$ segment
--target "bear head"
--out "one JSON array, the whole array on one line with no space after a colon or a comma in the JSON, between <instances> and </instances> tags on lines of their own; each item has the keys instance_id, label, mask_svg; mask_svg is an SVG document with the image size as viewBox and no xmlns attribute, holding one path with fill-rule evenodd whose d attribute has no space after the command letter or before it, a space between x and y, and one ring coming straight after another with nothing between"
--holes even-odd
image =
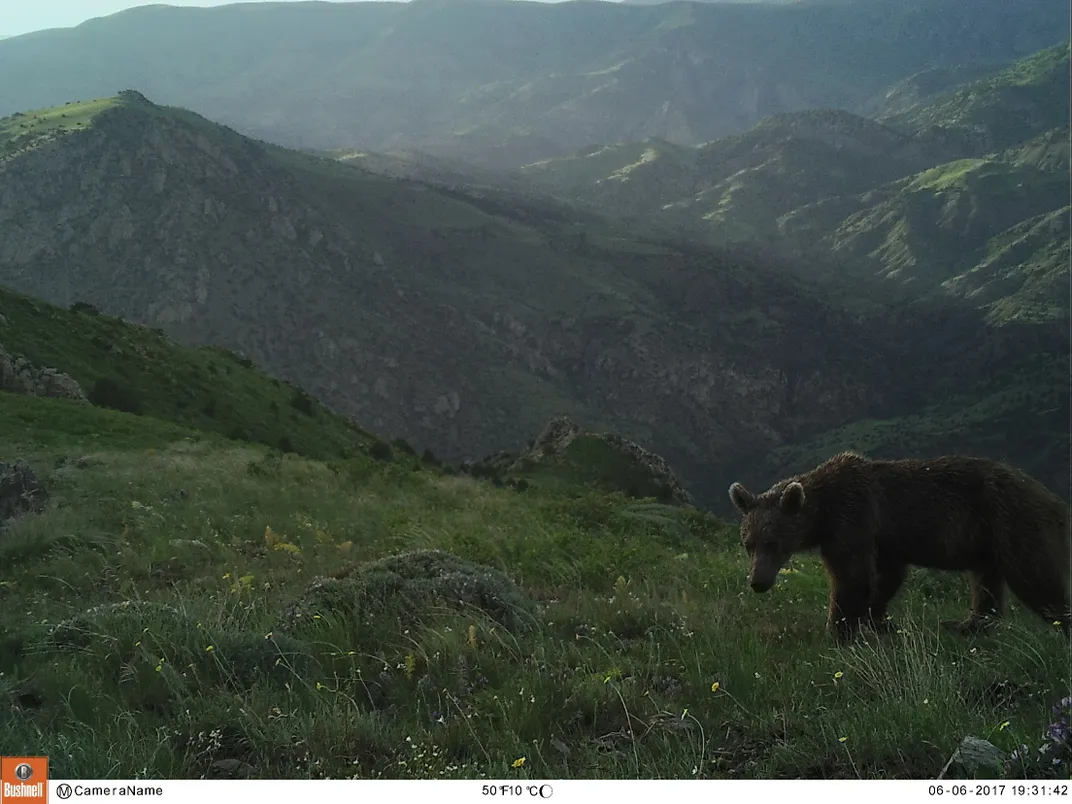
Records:
<instances>
[{"instance_id":1,"label":"bear head","mask_svg":"<svg viewBox=\"0 0 1072 804\"><path fill-rule=\"evenodd\" d=\"M780 570L794 553L806 548L812 527L805 509L806 494L803 485L796 481L786 481L757 496L738 483L734 483L729 491L732 502L742 514L740 530L742 543L749 557L749 583L755 592L767 592L774 584Z\"/></svg>"}]
</instances>

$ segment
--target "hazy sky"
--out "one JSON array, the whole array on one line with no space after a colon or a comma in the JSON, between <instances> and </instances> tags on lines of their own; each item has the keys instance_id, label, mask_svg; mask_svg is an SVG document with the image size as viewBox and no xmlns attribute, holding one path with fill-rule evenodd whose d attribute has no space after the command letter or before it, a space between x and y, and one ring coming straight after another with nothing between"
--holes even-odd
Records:
<instances>
[{"instance_id":1,"label":"hazy sky","mask_svg":"<svg viewBox=\"0 0 1072 804\"><path fill-rule=\"evenodd\" d=\"M165 3L154 3L149 0L61 0L0 0L0 36L11 36L42 29L73 26L91 18L108 15L124 9L145 5L162 4L176 6L192 6L205 7L231 4L237 0L170 0ZM344 0L328 0L339 3ZM249 2L254 0L238 0L242 2ZM292 0L276 0L288 2Z\"/></svg>"}]
</instances>

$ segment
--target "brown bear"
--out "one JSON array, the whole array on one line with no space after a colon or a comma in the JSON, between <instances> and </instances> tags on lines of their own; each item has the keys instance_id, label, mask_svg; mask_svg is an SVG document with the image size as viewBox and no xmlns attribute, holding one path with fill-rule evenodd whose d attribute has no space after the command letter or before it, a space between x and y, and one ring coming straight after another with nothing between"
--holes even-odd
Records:
<instances>
[{"instance_id":1,"label":"brown bear","mask_svg":"<svg viewBox=\"0 0 1072 804\"><path fill-rule=\"evenodd\" d=\"M818 547L830 579L829 628L842 640L856 633L863 624L887 631L887 607L904 580L909 565L971 573L972 615L958 627L971 633L1000 617L1006 583L1025 605L1050 622L1058 621L1067 638L1071 624L1069 583L1071 560L1068 505L1037 481L1008 465L980 458L949 456L926 460L873 460L854 453L841 453L809 472L781 481L757 497L735 482L729 491L732 502L742 512L741 539L750 559L749 582L757 593L771 589L783 564L796 552Z\"/></svg>"}]
</instances>

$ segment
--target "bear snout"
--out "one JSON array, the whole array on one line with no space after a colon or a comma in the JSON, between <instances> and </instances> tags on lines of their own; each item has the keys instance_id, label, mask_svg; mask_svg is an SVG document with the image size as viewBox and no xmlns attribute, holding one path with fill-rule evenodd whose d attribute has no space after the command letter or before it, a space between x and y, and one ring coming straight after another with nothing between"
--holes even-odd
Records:
<instances>
[{"instance_id":1,"label":"bear snout","mask_svg":"<svg viewBox=\"0 0 1072 804\"><path fill-rule=\"evenodd\" d=\"M754 592L763 593L768 591L772 588L774 584L773 580L752 580L750 584Z\"/></svg>"}]
</instances>

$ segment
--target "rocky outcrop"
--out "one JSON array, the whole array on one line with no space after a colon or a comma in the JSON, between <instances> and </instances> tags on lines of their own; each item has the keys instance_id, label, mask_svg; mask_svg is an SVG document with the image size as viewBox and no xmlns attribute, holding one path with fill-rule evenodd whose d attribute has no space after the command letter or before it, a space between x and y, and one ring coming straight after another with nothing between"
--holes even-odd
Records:
<instances>
[{"instance_id":1,"label":"rocky outcrop","mask_svg":"<svg viewBox=\"0 0 1072 804\"><path fill-rule=\"evenodd\" d=\"M28 513L35 513L43 510L47 498L47 494L34 473L24 461L19 460L12 463L0 462L0 530L16 517Z\"/></svg>"},{"instance_id":2,"label":"rocky outcrop","mask_svg":"<svg viewBox=\"0 0 1072 804\"><path fill-rule=\"evenodd\" d=\"M79 383L68 375L51 368L36 367L26 359L14 357L0 347L0 391L31 396L57 398L67 398L85 402L87 399Z\"/></svg>"},{"instance_id":3,"label":"rocky outcrop","mask_svg":"<svg viewBox=\"0 0 1072 804\"><path fill-rule=\"evenodd\" d=\"M551 419L531 445L503 466L506 473L524 472L527 467L562 455L574 440L581 436L597 438L616 449L629 463L644 470L654 485L664 489L666 498L681 504L691 505L693 501L691 496L662 457L615 433L593 433L584 431L568 417L562 416ZM492 462L502 466L502 455L492 456Z\"/></svg>"}]
</instances>

